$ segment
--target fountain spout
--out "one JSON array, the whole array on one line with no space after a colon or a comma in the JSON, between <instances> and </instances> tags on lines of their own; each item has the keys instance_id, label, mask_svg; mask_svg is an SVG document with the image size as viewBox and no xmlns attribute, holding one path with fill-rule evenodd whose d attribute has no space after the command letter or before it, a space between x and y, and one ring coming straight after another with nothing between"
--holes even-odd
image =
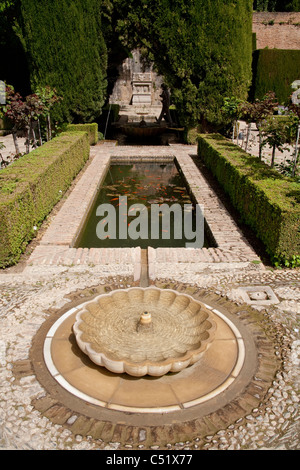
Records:
<instances>
[{"instance_id":1,"label":"fountain spout","mask_svg":"<svg viewBox=\"0 0 300 470\"><path fill-rule=\"evenodd\" d=\"M151 315L149 312L145 312L141 314L141 315L137 325L137 332L148 332L153 330L153 325Z\"/></svg>"}]
</instances>

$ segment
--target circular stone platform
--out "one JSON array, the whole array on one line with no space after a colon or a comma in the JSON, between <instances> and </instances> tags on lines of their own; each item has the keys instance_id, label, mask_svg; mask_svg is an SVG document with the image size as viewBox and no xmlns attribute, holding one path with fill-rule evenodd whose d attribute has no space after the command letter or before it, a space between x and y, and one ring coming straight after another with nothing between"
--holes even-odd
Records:
<instances>
[{"instance_id":1,"label":"circular stone platform","mask_svg":"<svg viewBox=\"0 0 300 470\"><path fill-rule=\"evenodd\" d=\"M69 300L60 308L47 311L48 316L33 338L28 364L30 374L34 374L45 391L42 395L32 400L32 406L55 424L61 425L76 435L88 436L105 443L115 442L137 447L150 448L154 445L163 448L169 444L193 439L202 440L222 429L240 422L253 412L258 414L264 406L268 390L280 365L275 354L276 332L268 316L253 309L248 304L240 305L206 289L179 283L162 281L155 284L159 289L170 289L189 295L209 308L217 324L215 348L209 348L202 360L178 373L170 373L161 377L133 377L126 374L115 374L95 364L79 349L72 328L75 317L81 306L102 294L123 288L124 280L119 281L108 279L107 283L76 291L67 296ZM24 375L24 361L14 367L16 378ZM129 279L126 287L137 287Z\"/></svg>"},{"instance_id":2,"label":"circular stone platform","mask_svg":"<svg viewBox=\"0 0 300 470\"><path fill-rule=\"evenodd\" d=\"M46 334L43 352L46 365L53 378L67 391L76 397L86 402L106 409L129 413L167 413L187 410L198 405L203 404L224 394L234 383L243 369L246 357L246 349L243 337L237 326L226 316L219 311L203 303L204 307L209 309L216 324L216 330L214 340L201 359L195 364L177 373L170 373L161 377L146 377L137 378L124 374L115 374L102 367L95 365L79 348L76 342L72 328L81 305L68 311L57 320Z\"/></svg>"}]
</instances>

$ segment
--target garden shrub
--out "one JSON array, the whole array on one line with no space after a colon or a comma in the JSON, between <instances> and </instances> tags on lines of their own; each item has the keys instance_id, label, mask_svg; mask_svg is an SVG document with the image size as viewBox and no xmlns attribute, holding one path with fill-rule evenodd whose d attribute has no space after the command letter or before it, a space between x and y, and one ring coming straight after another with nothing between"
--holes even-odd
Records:
<instances>
[{"instance_id":1,"label":"garden shrub","mask_svg":"<svg viewBox=\"0 0 300 470\"><path fill-rule=\"evenodd\" d=\"M292 82L299 79L300 63L300 50L261 49L253 52L253 82L250 94L252 99L261 99L270 91L274 91L278 100L279 104L288 104L293 91L291 87Z\"/></svg>"},{"instance_id":2,"label":"garden shrub","mask_svg":"<svg viewBox=\"0 0 300 470\"><path fill-rule=\"evenodd\" d=\"M209 135L200 135L198 139L198 155L216 178L230 199L233 205L239 212L244 222L253 229L257 236L264 244L267 252L273 261L282 262L294 259L299 259L300 253L300 212L299 203L300 193L299 184L292 179L282 175L254 157L250 155L219 134L211 134Z\"/></svg>"},{"instance_id":3,"label":"garden shrub","mask_svg":"<svg viewBox=\"0 0 300 470\"><path fill-rule=\"evenodd\" d=\"M95 145L98 141L98 124L96 123L91 123L89 124L69 124L67 125L65 130L68 132L79 132L77 131L87 132L89 137L89 141L90 145Z\"/></svg>"},{"instance_id":4,"label":"garden shrub","mask_svg":"<svg viewBox=\"0 0 300 470\"><path fill-rule=\"evenodd\" d=\"M16 263L29 242L36 234L34 227L38 227L54 206L61 198L89 157L89 141L87 132L65 132L8 166L0 172L0 267L2 268Z\"/></svg>"}]
</instances>

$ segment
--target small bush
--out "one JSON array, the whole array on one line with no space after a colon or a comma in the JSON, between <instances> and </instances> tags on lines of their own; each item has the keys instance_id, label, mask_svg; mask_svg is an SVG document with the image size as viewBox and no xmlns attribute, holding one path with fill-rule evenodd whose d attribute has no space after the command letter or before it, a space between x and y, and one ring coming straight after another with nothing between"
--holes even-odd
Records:
<instances>
[{"instance_id":1,"label":"small bush","mask_svg":"<svg viewBox=\"0 0 300 470\"><path fill-rule=\"evenodd\" d=\"M0 172L0 268L15 264L31 239L35 237L36 229L50 212L54 206L61 198L83 166L89 157L89 144L87 132L71 132L62 134L8 166Z\"/></svg>"},{"instance_id":2,"label":"small bush","mask_svg":"<svg viewBox=\"0 0 300 470\"><path fill-rule=\"evenodd\" d=\"M233 205L240 213L244 222L253 229L257 236L264 244L267 252L277 264L284 263L289 260L295 260L300 254L300 210L298 201L300 196L299 184L292 179L281 175L256 158L251 156L222 136L217 134L200 135L198 139L198 154L213 174L228 195Z\"/></svg>"}]
</instances>

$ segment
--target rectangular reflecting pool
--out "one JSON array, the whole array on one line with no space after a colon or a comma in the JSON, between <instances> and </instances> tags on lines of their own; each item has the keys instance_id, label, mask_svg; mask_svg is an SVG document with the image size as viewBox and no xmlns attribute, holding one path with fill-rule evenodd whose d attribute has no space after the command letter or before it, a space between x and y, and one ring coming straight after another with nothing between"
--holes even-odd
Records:
<instances>
[{"instance_id":1,"label":"rectangular reflecting pool","mask_svg":"<svg viewBox=\"0 0 300 470\"><path fill-rule=\"evenodd\" d=\"M143 248L152 247L188 247L190 243L197 239L200 228L197 217L197 209L191 200L188 190L183 177L174 162L139 162L111 163L109 167L105 178L100 188L75 244L76 248L106 248L139 247ZM204 233L202 237L202 248L211 246Z\"/></svg>"}]
</instances>

